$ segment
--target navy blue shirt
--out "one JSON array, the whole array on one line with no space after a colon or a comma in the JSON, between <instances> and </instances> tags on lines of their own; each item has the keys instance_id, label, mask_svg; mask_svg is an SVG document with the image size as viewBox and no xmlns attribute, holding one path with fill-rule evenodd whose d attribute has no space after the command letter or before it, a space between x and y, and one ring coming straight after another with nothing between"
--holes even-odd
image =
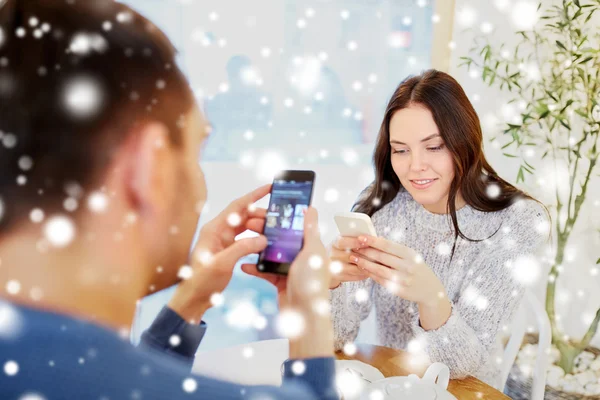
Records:
<instances>
[{"instance_id":1,"label":"navy blue shirt","mask_svg":"<svg viewBox=\"0 0 600 400\"><path fill-rule=\"evenodd\" d=\"M306 371L297 377L291 370L292 359L285 362L282 387L264 386L244 386L220 381L190 374L190 369L198 346L206 330L206 324L194 325L188 324L173 311L165 306L149 329L144 332L139 347L131 346L127 339L121 338L113 332L97 325L63 315L17 306L11 306L18 315L15 331L0 332L0 400L18 400L26 394L36 394L47 400L76 399L108 400L195 399L284 399L297 400L324 399L329 400L338 398L335 388L335 366L333 358L317 358L304 360ZM178 335L182 341L176 346L171 346L168 339L173 335ZM5 373L5 366L10 360L17 364L19 369L14 375L14 364Z\"/></svg>"}]
</instances>

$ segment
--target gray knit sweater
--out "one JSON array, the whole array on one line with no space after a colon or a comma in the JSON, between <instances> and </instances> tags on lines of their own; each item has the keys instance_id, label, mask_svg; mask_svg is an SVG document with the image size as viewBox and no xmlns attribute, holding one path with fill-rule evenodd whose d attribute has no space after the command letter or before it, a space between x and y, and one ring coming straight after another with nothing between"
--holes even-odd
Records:
<instances>
[{"instance_id":1,"label":"gray knit sweater","mask_svg":"<svg viewBox=\"0 0 600 400\"><path fill-rule=\"evenodd\" d=\"M534 254L548 238L548 218L543 206L532 200L519 200L506 209L498 212L480 212L467 205L457 211L458 224L464 235L472 239L488 239L482 242L469 242L459 237L452 260L450 254L455 239L449 214L432 214L417 202L402 188L394 200L375 213L372 217L378 236L404 244L418 252L444 285L452 305L452 313L446 324L435 330L425 331L419 324L418 308L416 303L399 298L371 279L358 282L347 282L330 292L337 350L355 340L361 323L375 306L378 341L380 345L406 350L409 342L420 344L423 356L431 362L442 362L450 368L451 378L457 379L472 375L493 386L497 386L502 353L499 334L504 325L508 325L522 298L524 287L514 276L513 265L523 268L520 256Z\"/></svg>"}]
</instances>

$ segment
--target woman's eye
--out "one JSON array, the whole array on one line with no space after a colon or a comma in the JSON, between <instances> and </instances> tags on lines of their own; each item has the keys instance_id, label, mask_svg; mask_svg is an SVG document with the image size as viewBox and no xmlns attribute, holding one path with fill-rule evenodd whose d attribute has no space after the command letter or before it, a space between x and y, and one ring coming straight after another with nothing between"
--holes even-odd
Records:
<instances>
[{"instance_id":1,"label":"woman's eye","mask_svg":"<svg viewBox=\"0 0 600 400\"><path fill-rule=\"evenodd\" d=\"M402 154L406 153L406 150L402 149L398 150L393 150L393 154Z\"/></svg>"},{"instance_id":2,"label":"woman's eye","mask_svg":"<svg viewBox=\"0 0 600 400\"><path fill-rule=\"evenodd\" d=\"M428 147L427 149L431 151L439 151L443 149L443 145L439 145L441 146Z\"/></svg>"}]
</instances>

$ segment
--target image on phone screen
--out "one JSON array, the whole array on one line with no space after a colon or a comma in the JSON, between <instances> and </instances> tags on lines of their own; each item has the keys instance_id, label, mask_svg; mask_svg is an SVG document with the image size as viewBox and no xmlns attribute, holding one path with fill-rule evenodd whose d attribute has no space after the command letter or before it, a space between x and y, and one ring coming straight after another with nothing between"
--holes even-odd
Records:
<instances>
[{"instance_id":1,"label":"image on phone screen","mask_svg":"<svg viewBox=\"0 0 600 400\"><path fill-rule=\"evenodd\" d=\"M273 182L270 201L267 211L266 221L263 234L267 237L268 243L267 247L260 255L258 267L259 271L286 274L290 265L300 251L303 244L304 212L311 202L314 180L314 171L285 171L277 175Z\"/></svg>"}]
</instances>

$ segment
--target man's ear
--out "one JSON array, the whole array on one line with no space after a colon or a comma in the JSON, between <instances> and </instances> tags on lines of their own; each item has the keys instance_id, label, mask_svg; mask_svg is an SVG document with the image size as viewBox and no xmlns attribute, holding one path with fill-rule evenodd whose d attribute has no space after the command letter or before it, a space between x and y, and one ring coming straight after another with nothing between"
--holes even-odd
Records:
<instances>
[{"instance_id":1,"label":"man's ear","mask_svg":"<svg viewBox=\"0 0 600 400\"><path fill-rule=\"evenodd\" d=\"M171 206L175 188L176 169L174 151L169 142L168 128L164 124L157 122L149 122L138 126L130 135L130 141L125 147L125 162L127 166L126 181L126 191L130 206L139 214L154 215L161 214Z\"/></svg>"}]
</instances>

